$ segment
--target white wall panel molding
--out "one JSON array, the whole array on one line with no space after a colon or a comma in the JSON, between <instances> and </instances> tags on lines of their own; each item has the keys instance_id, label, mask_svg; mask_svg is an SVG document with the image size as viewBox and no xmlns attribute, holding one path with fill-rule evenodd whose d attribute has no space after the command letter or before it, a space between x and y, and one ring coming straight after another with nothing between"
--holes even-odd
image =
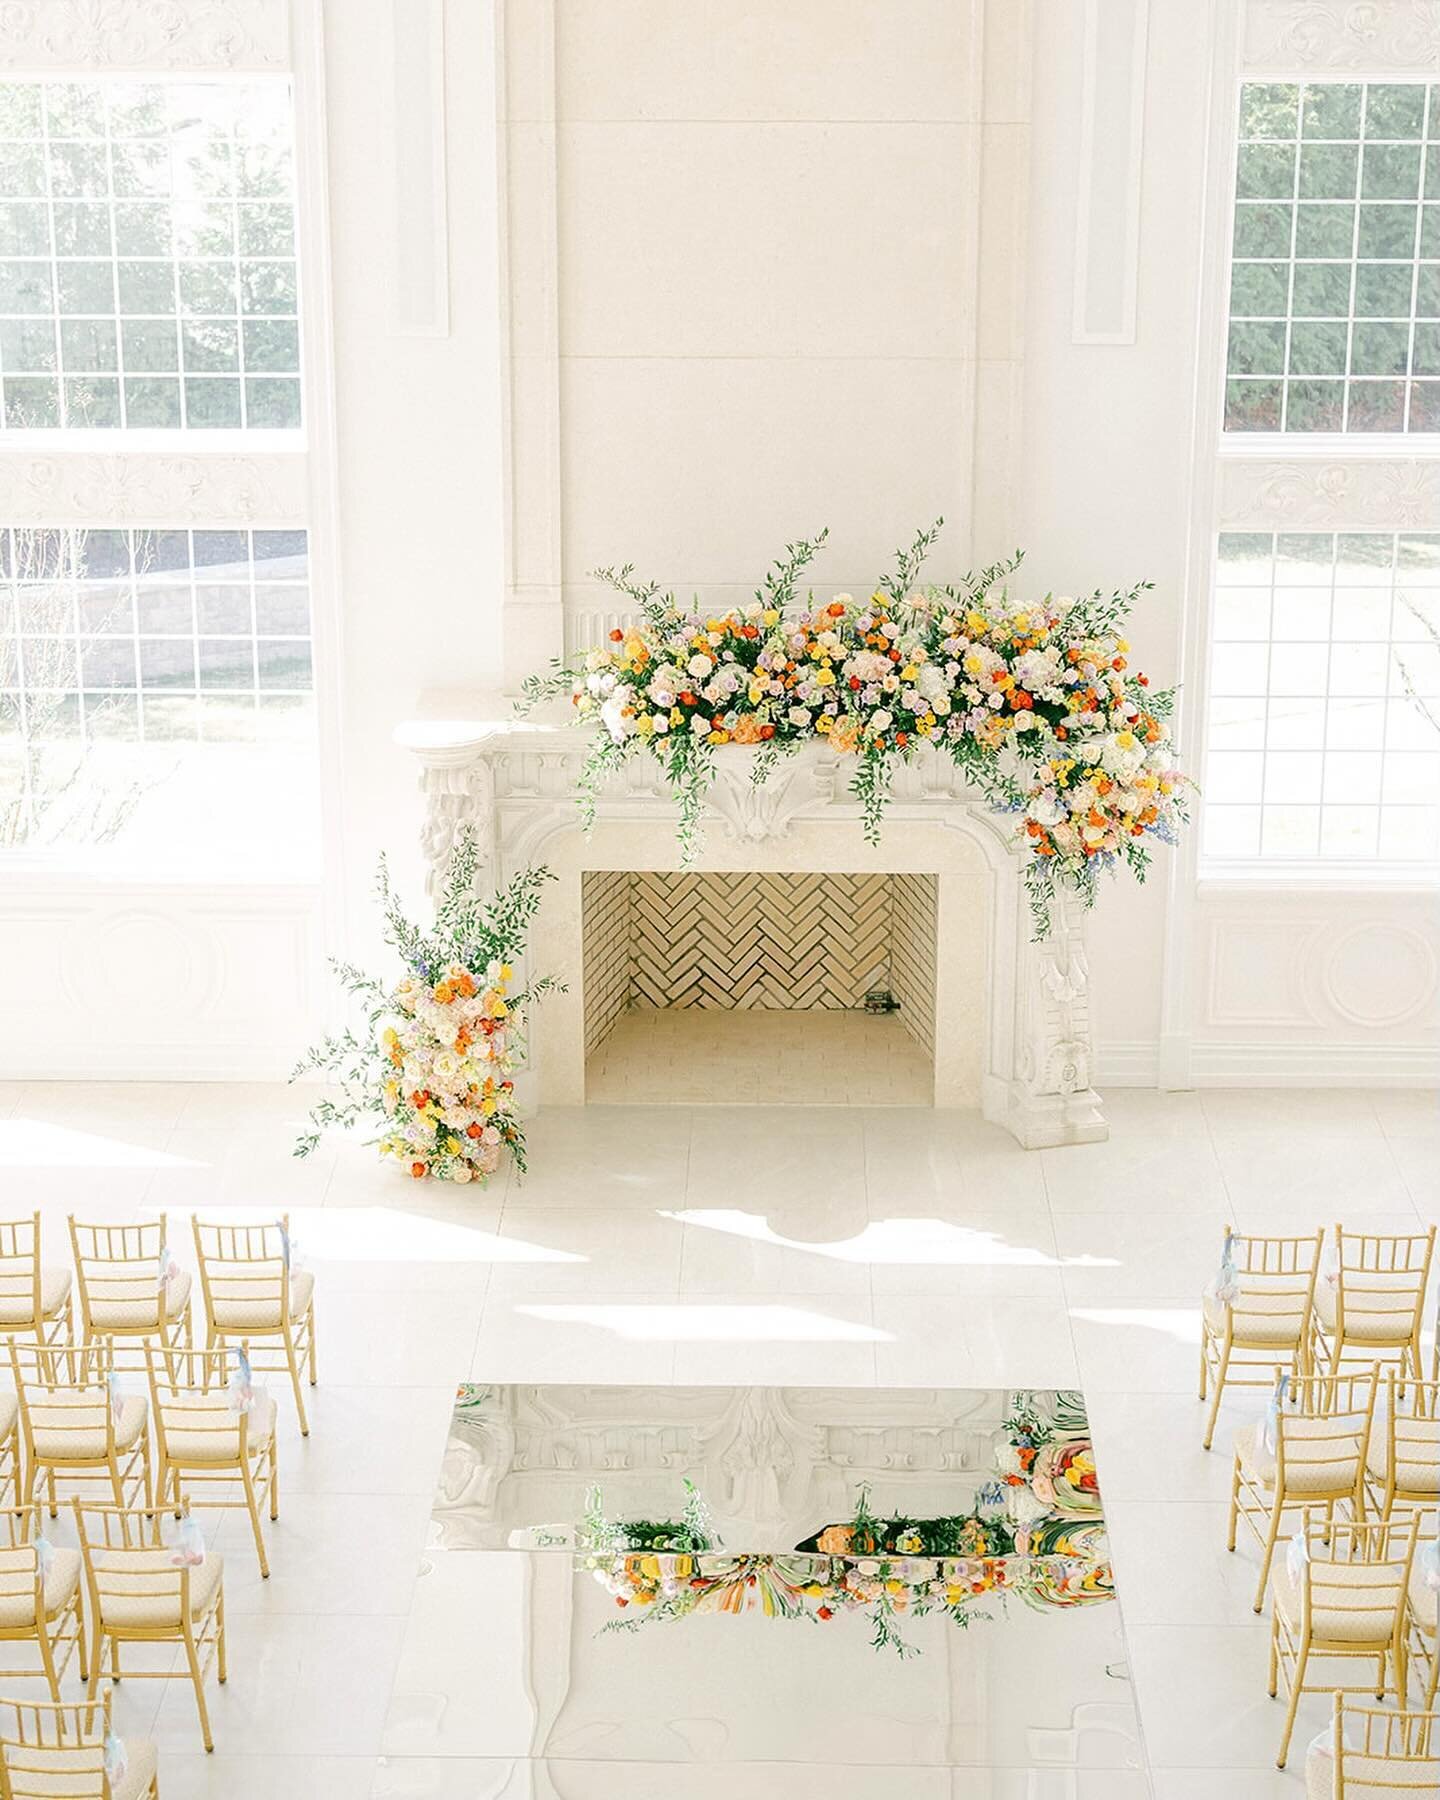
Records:
<instances>
[{"instance_id":1,"label":"white wall panel molding","mask_svg":"<svg viewBox=\"0 0 1440 1800\"><path fill-rule=\"evenodd\" d=\"M1427 1020L1433 1030L1440 979L1440 963L1434 943L1418 930L1396 923L1370 922L1353 925L1330 944L1317 973L1324 1000L1333 1011L1352 1024L1373 1029Z\"/></svg>"},{"instance_id":2,"label":"white wall panel molding","mask_svg":"<svg viewBox=\"0 0 1440 1800\"><path fill-rule=\"evenodd\" d=\"M1134 344L1136 331L1149 0L1085 0L1082 106L1076 210L1073 343L1111 345Z\"/></svg>"},{"instance_id":3,"label":"white wall panel molding","mask_svg":"<svg viewBox=\"0 0 1440 1800\"><path fill-rule=\"evenodd\" d=\"M563 567L560 441L560 345L558 252L555 0L499 0L496 19L504 433L506 586L502 653L505 690L516 693L522 678L563 652L562 601Z\"/></svg>"},{"instance_id":4,"label":"white wall panel molding","mask_svg":"<svg viewBox=\"0 0 1440 1800\"><path fill-rule=\"evenodd\" d=\"M307 459L303 453L284 452L267 455L137 453L122 455L69 450L48 456L25 453L0 454L0 513L7 522L27 524L84 524L179 525L239 521L276 528L307 525Z\"/></svg>"},{"instance_id":5,"label":"white wall panel molding","mask_svg":"<svg viewBox=\"0 0 1440 1800\"><path fill-rule=\"evenodd\" d=\"M445 0L391 0L392 60L386 124L392 163L391 273L395 332L407 336L447 336L450 329L450 276L448 234Z\"/></svg>"},{"instance_id":6,"label":"white wall panel molding","mask_svg":"<svg viewBox=\"0 0 1440 1800\"><path fill-rule=\"evenodd\" d=\"M7 0L0 8L0 69L34 71L220 70L242 72L280 72L288 67L290 54L289 0Z\"/></svg>"},{"instance_id":7,"label":"white wall panel molding","mask_svg":"<svg viewBox=\"0 0 1440 1800\"><path fill-rule=\"evenodd\" d=\"M1276 460L1229 457L1221 465L1218 515L1221 529L1435 529L1440 522L1440 460L1406 457Z\"/></svg>"},{"instance_id":8,"label":"white wall panel molding","mask_svg":"<svg viewBox=\"0 0 1440 1800\"><path fill-rule=\"evenodd\" d=\"M1382 75L1410 72L1432 78L1440 64L1440 0L1247 0L1242 57L1246 73L1372 73Z\"/></svg>"},{"instance_id":9,"label":"white wall panel molding","mask_svg":"<svg viewBox=\"0 0 1440 1800\"><path fill-rule=\"evenodd\" d=\"M0 898L0 965L7 969L7 1000L26 1027L0 1044L0 1078L151 1079L282 1079L318 1026L320 1010L320 891L311 885L167 884L55 872L12 873Z\"/></svg>"},{"instance_id":10,"label":"white wall panel molding","mask_svg":"<svg viewBox=\"0 0 1440 1800\"><path fill-rule=\"evenodd\" d=\"M1421 889L1384 895L1362 887L1353 891L1218 893L1202 901L1201 961L1204 972L1193 1049L1197 1081L1222 1045L1253 1052L1268 1067L1293 1069L1296 1080L1320 1067L1316 1055L1331 1056L1331 1072L1347 1067L1357 1085L1377 1066L1421 1066L1429 1054L1440 1054L1440 933L1431 893ZM1347 1065L1338 1054L1342 1046L1355 1052Z\"/></svg>"},{"instance_id":11,"label":"white wall panel molding","mask_svg":"<svg viewBox=\"0 0 1440 1800\"><path fill-rule=\"evenodd\" d=\"M1320 929L1316 924L1300 924L1288 918L1263 917L1211 921L1208 931L1205 956L1206 976L1203 1022L1206 1028L1232 1029L1241 1027L1306 1028L1320 1024L1319 1015L1307 999L1301 973Z\"/></svg>"}]
</instances>

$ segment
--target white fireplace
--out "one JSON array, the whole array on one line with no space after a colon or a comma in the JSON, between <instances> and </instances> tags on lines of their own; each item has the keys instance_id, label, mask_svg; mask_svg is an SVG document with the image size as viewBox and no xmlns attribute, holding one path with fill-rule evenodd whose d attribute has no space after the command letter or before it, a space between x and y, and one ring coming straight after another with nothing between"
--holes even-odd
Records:
<instances>
[{"instance_id":1,"label":"white fireplace","mask_svg":"<svg viewBox=\"0 0 1440 1800\"><path fill-rule=\"evenodd\" d=\"M631 945L623 910L642 889L653 900L666 879L764 877L776 886L771 904L830 885L888 913L882 981L900 1001L890 1028L922 1035L929 1066L926 1088L908 1095L912 1102L979 1110L1032 1148L1101 1139L1107 1131L1091 1078L1092 1059L1082 916L1069 902L1053 906L1049 937L1037 944L1010 827L971 793L953 766L927 753L899 771L878 846L866 843L841 759L819 745L786 759L760 787L752 782L752 753L733 746L718 754L702 849L691 871L681 871L674 804L657 765L633 757L600 793L593 829L586 835L576 803L577 778L587 739L576 727L479 720L412 723L398 737L421 762L426 811L423 845L433 878L442 870L462 826L478 834L485 884L501 883L527 864L544 863L555 873L532 933L528 965L568 984L536 1011L521 1096L531 1106L587 1104L587 1059L632 1009ZM745 989L749 1011L776 1014L791 1033L850 1008L867 954L852 941L827 991L807 957L804 984L791 979L789 1000L828 992L834 1006L785 1007L786 971ZM678 1011L662 987L648 996L657 1016ZM901 954L895 955L895 896L902 895ZM623 979L616 943L625 942Z\"/></svg>"}]
</instances>

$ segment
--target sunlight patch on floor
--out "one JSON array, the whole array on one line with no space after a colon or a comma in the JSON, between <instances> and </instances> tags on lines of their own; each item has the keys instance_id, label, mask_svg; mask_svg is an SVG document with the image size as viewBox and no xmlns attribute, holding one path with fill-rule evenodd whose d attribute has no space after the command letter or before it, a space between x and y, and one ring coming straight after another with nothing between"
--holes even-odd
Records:
<instances>
[{"instance_id":1,"label":"sunlight patch on floor","mask_svg":"<svg viewBox=\"0 0 1440 1800\"><path fill-rule=\"evenodd\" d=\"M663 1210L661 1216L686 1224L742 1237L776 1247L806 1252L843 1262L895 1266L936 1264L983 1267L1117 1267L1116 1259L1086 1255L1058 1258L1032 1245L1012 1244L993 1232L934 1218L896 1218L870 1222L853 1238L829 1242L801 1241L775 1232L763 1217L732 1209Z\"/></svg>"}]
</instances>

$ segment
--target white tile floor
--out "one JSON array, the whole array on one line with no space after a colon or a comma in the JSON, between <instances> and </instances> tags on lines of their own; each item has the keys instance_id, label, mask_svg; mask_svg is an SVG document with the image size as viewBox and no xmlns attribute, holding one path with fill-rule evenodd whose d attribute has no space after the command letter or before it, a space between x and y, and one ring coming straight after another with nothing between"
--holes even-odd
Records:
<instances>
[{"instance_id":1,"label":"white tile floor","mask_svg":"<svg viewBox=\"0 0 1440 1800\"><path fill-rule=\"evenodd\" d=\"M905 1109L607 1107L543 1115L532 1128L532 1177L475 1193L411 1182L345 1143L298 1164L289 1151L302 1103L283 1087L0 1085L0 1183L7 1215L41 1209L51 1260L65 1261L64 1215L123 1218L233 1207L290 1211L301 1254L317 1273L321 1366L310 1441L300 1441L282 1398L282 1511L272 1539L273 1580L258 1582L233 1518L220 1525L230 1599L232 1680L210 1696L218 1750L204 1757L185 1685L121 1687L121 1728L159 1734L166 1800L372 1800L382 1722L456 1379L731 1381L978 1385L1080 1383L1088 1395L1157 1800L1278 1800L1303 1793L1298 1774L1273 1772L1278 1710L1264 1695L1265 1629L1245 1601L1249 1554L1222 1552L1229 1429L1260 1411L1259 1399L1228 1403L1213 1455L1202 1453L1195 1385L1199 1293L1213 1271L1225 1219L1251 1230L1358 1220L1402 1227L1440 1219L1440 1107L1431 1093L1113 1093L1109 1144L1033 1154L969 1116ZM379 1793L448 1796L443 1769L422 1789L414 1769L383 1771ZM1324 1722L1321 1703L1302 1710L1300 1745Z\"/></svg>"}]
</instances>

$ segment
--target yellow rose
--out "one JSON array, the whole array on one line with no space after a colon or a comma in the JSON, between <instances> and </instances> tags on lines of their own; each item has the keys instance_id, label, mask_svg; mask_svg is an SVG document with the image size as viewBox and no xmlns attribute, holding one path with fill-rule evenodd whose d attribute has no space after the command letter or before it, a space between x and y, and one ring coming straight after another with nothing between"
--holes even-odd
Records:
<instances>
[{"instance_id":1,"label":"yellow rose","mask_svg":"<svg viewBox=\"0 0 1440 1800\"><path fill-rule=\"evenodd\" d=\"M779 611L774 609L766 609L761 615L763 624L768 628L778 624L780 617Z\"/></svg>"},{"instance_id":2,"label":"yellow rose","mask_svg":"<svg viewBox=\"0 0 1440 1800\"><path fill-rule=\"evenodd\" d=\"M827 665L818 670L815 676L816 685L823 687L834 685L835 677L833 670Z\"/></svg>"}]
</instances>

